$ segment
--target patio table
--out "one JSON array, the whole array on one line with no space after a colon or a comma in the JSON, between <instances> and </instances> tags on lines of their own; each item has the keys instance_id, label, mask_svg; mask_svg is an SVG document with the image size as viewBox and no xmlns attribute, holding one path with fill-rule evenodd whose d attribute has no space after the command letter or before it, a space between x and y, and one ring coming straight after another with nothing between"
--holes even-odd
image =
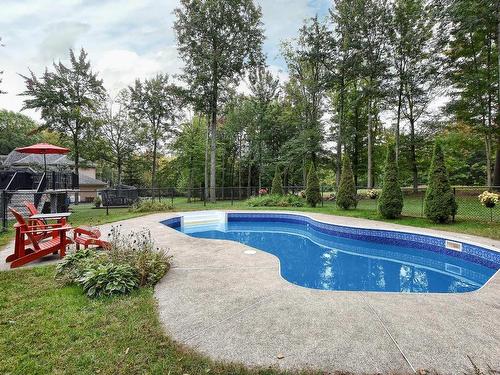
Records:
<instances>
[{"instance_id":1,"label":"patio table","mask_svg":"<svg viewBox=\"0 0 500 375\"><path fill-rule=\"evenodd\" d=\"M30 219L49 220L55 220L59 223L63 225L66 224L67 218L72 214L69 212L65 212L63 213L47 213L45 214L41 213L33 215L29 217Z\"/></svg>"}]
</instances>

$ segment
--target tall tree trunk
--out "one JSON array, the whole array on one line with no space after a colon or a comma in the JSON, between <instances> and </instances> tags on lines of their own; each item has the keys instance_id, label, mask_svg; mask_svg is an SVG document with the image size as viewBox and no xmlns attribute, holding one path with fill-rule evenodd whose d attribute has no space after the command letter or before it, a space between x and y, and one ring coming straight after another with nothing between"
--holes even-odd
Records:
<instances>
[{"instance_id":1,"label":"tall tree trunk","mask_svg":"<svg viewBox=\"0 0 500 375\"><path fill-rule=\"evenodd\" d=\"M373 186L373 161L372 159L373 155L372 124L372 109L371 98L368 98L368 119L367 123L368 127L367 142L367 152L368 156L367 165L367 188L372 190Z\"/></svg>"},{"instance_id":2,"label":"tall tree trunk","mask_svg":"<svg viewBox=\"0 0 500 375\"><path fill-rule=\"evenodd\" d=\"M500 134L498 134L500 125L500 53L497 53L497 81L497 113L496 124L497 132L496 130L497 143L495 163L493 182L493 185L497 187L497 190L500 190L499 185L500 187ZM496 13L497 29L496 37L497 51L500 51L500 0L497 0L497 9Z\"/></svg>"},{"instance_id":3,"label":"tall tree trunk","mask_svg":"<svg viewBox=\"0 0 500 375\"><path fill-rule=\"evenodd\" d=\"M117 185L121 185L122 177L123 162L121 157L118 157L117 160L117 174L118 172L117 179Z\"/></svg>"},{"instance_id":4,"label":"tall tree trunk","mask_svg":"<svg viewBox=\"0 0 500 375\"><path fill-rule=\"evenodd\" d=\"M397 117L395 133L395 152L396 162L400 161L399 160L400 148L400 124L401 116L402 102L403 86L403 82L401 76L400 79L398 95L398 102Z\"/></svg>"},{"instance_id":5,"label":"tall tree trunk","mask_svg":"<svg viewBox=\"0 0 500 375\"><path fill-rule=\"evenodd\" d=\"M485 142L486 164L486 185L490 188L491 188L492 180L492 165L491 161L492 145L491 134L486 134L485 138Z\"/></svg>"},{"instance_id":6,"label":"tall tree trunk","mask_svg":"<svg viewBox=\"0 0 500 375\"><path fill-rule=\"evenodd\" d=\"M247 182L247 198L249 198L251 194L251 176L252 164L249 159L248 169Z\"/></svg>"},{"instance_id":7,"label":"tall tree trunk","mask_svg":"<svg viewBox=\"0 0 500 375\"><path fill-rule=\"evenodd\" d=\"M212 111L210 127L210 201L214 203L216 202L216 132L217 112L215 108L213 108Z\"/></svg>"},{"instance_id":8,"label":"tall tree trunk","mask_svg":"<svg viewBox=\"0 0 500 375\"><path fill-rule=\"evenodd\" d=\"M189 174L188 191L188 195L187 193L188 198L188 202L192 201L191 200L193 185L193 157L194 156L190 155L189 166Z\"/></svg>"},{"instance_id":9,"label":"tall tree trunk","mask_svg":"<svg viewBox=\"0 0 500 375\"><path fill-rule=\"evenodd\" d=\"M416 192L418 191L418 170L416 158L415 134L415 126L414 119L410 118L410 157L412 174L413 182L413 191Z\"/></svg>"},{"instance_id":10,"label":"tall tree trunk","mask_svg":"<svg viewBox=\"0 0 500 375\"><path fill-rule=\"evenodd\" d=\"M207 125L206 134L205 151L204 172L204 199L207 200L209 195L209 181L208 168L209 150L209 146L210 132L208 122Z\"/></svg>"},{"instance_id":11,"label":"tall tree trunk","mask_svg":"<svg viewBox=\"0 0 500 375\"><path fill-rule=\"evenodd\" d=\"M495 186L495 190L500 191L500 135L497 140L496 151L496 155L495 166L493 184Z\"/></svg>"},{"instance_id":12,"label":"tall tree trunk","mask_svg":"<svg viewBox=\"0 0 500 375\"><path fill-rule=\"evenodd\" d=\"M415 131L415 127L414 108L411 94L408 90L408 87L406 87L406 98L408 102L408 109L409 111L408 115L408 119L410 123L410 156L411 166L413 181L413 191L416 193L418 190L418 170L416 156L416 148Z\"/></svg>"},{"instance_id":13,"label":"tall tree trunk","mask_svg":"<svg viewBox=\"0 0 500 375\"><path fill-rule=\"evenodd\" d=\"M75 167L75 173L77 177L78 181L79 181L80 176L79 175L79 161L80 157L79 144L78 133L75 133L73 136L74 157ZM77 191L75 194L75 204L79 204L79 195Z\"/></svg>"},{"instance_id":14,"label":"tall tree trunk","mask_svg":"<svg viewBox=\"0 0 500 375\"><path fill-rule=\"evenodd\" d=\"M154 136L153 145L152 174L151 184L152 188L152 198L156 197L155 196L156 183L157 155L157 144L158 140L156 136Z\"/></svg>"},{"instance_id":15,"label":"tall tree trunk","mask_svg":"<svg viewBox=\"0 0 500 375\"><path fill-rule=\"evenodd\" d=\"M224 149L222 156L222 163L221 182L221 199L224 200L224 192L225 182L225 178L226 158L225 151Z\"/></svg>"},{"instance_id":16,"label":"tall tree trunk","mask_svg":"<svg viewBox=\"0 0 500 375\"><path fill-rule=\"evenodd\" d=\"M241 134L239 137L239 141L238 160L238 197L240 201L242 197L241 191L242 189L242 168L241 162L242 164L241 151Z\"/></svg>"},{"instance_id":17,"label":"tall tree trunk","mask_svg":"<svg viewBox=\"0 0 500 375\"><path fill-rule=\"evenodd\" d=\"M337 143L336 150L337 154L336 159L336 185L338 190L340 183L341 174L342 158L342 138L343 134L342 133L344 114L345 87L344 77L342 77L341 80L340 96L339 111L339 122L337 134Z\"/></svg>"}]
</instances>

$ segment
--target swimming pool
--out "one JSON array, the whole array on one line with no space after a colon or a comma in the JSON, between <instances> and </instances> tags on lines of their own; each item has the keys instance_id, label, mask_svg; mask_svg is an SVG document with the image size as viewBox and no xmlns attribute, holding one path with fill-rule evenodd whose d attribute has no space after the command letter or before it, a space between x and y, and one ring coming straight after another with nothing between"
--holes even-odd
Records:
<instances>
[{"instance_id":1,"label":"swimming pool","mask_svg":"<svg viewBox=\"0 0 500 375\"><path fill-rule=\"evenodd\" d=\"M393 231L346 227L320 222L305 216L292 214L244 213L224 213L211 220L200 220L188 223L181 216L161 222L196 238L233 240L274 255L280 260L280 272L283 278L294 284L309 288L328 290L427 293L453 293L477 290L487 282L500 267L500 253L471 244L455 242L440 238L425 235Z\"/></svg>"}]
</instances>

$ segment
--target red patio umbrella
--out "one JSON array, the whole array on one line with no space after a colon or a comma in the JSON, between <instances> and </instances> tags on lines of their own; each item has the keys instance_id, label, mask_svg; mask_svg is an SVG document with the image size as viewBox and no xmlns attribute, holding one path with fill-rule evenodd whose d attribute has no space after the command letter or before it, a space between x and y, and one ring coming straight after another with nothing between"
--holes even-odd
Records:
<instances>
[{"instance_id":1,"label":"red patio umbrella","mask_svg":"<svg viewBox=\"0 0 500 375\"><path fill-rule=\"evenodd\" d=\"M15 151L22 153L33 154L43 154L44 158L44 171L46 174L46 154L67 154L70 150L70 149L50 144L44 143L39 143L29 146L16 148Z\"/></svg>"}]
</instances>

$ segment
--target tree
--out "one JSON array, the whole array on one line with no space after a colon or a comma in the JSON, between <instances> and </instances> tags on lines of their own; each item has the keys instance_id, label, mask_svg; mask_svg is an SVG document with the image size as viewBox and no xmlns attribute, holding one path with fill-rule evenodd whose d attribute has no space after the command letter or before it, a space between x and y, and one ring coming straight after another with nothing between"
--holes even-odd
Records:
<instances>
[{"instance_id":1,"label":"tree","mask_svg":"<svg viewBox=\"0 0 500 375\"><path fill-rule=\"evenodd\" d=\"M194 117L191 121L182 124L175 140L172 145L172 149L176 152L176 163L183 181L186 181L186 186L188 190L188 199L190 199L192 194L192 189L197 185L201 184L203 177L203 159L205 147L206 125L205 119L199 115Z\"/></svg>"},{"instance_id":2,"label":"tree","mask_svg":"<svg viewBox=\"0 0 500 375\"><path fill-rule=\"evenodd\" d=\"M146 79L142 82L136 79L134 86L129 86L130 96L129 108L133 118L141 124L143 132L142 137L143 142L150 148L152 156L151 179L151 185L152 189L156 189L156 184L158 161L158 151L162 146L165 139L171 135L175 124L179 116L180 104L180 92L178 87L169 81L169 76L166 74L158 74L154 78Z\"/></svg>"},{"instance_id":3,"label":"tree","mask_svg":"<svg viewBox=\"0 0 500 375\"><path fill-rule=\"evenodd\" d=\"M340 185L338 189L336 201L337 206L343 210L347 210L351 208L356 208L357 204L357 192L356 187L354 182L354 178L349 157L345 154L343 158L343 162Z\"/></svg>"},{"instance_id":4,"label":"tree","mask_svg":"<svg viewBox=\"0 0 500 375\"><path fill-rule=\"evenodd\" d=\"M448 221L450 217L454 217L458 207L448 179L448 175L446 167L441 143L437 140L435 143L431 165L429 172L428 183L425 198L425 207L424 211L427 218L436 223L443 223Z\"/></svg>"},{"instance_id":5,"label":"tree","mask_svg":"<svg viewBox=\"0 0 500 375\"><path fill-rule=\"evenodd\" d=\"M272 118L270 115L270 107L273 101L277 98L279 86L279 79L275 78L264 66L258 66L251 70L249 76L250 86L254 106L255 118L255 138L251 149L257 152L254 158L258 161L258 184L259 190L262 186L263 162L264 142L269 139L269 131L273 130Z\"/></svg>"},{"instance_id":6,"label":"tree","mask_svg":"<svg viewBox=\"0 0 500 375\"><path fill-rule=\"evenodd\" d=\"M224 89L237 81L246 68L261 59L260 55L263 38L261 19L262 15L260 7L255 5L253 0L237 0L229 1L207 0L181 0L181 6L174 11L177 18L174 25L177 35L179 53L185 63L184 72L184 77L190 88L203 94L208 100L207 113L209 117L210 141L210 200L215 203L216 195L216 133L217 119L221 94Z\"/></svg>"},{"instance_id":7,"label":"tree","mask_svg":"<svg viewBox=\"0 0 500 375\"><path fill-rule=\"evenodd\" d=\"M497 151L500 146L500 129L498 120L500 115L498 108L500 104L500 95L499 76L500 63L498 50L499 40L500 15L497 6L499 1L465 0L457 0L450 3L447 9L446 31L450 36L445 47L447 67L447 76L453 87L451 94L451 100L447 109L457 120L473 125L477 132L484 137L486 168L486 184L491 187L492 179L492 159L494 143L497 143Z\"/></svg>"},{"instance_id":8,"label":"tree","mask_svg":"<svg viewBox=\"0 0 500 375\"><path fill-rule=\"evenodd\" d=\"M29 76L23 76L27 88L21 95L32 97L24 101L23 109L34 109L41 110L41 117L45 122L42 128L57 131L69 137L72 142L72 149L75 165L75 174L79 173L82 140L91 132L95 131L96 119L95 114L99 104L105 97L105 90L101 81L91 69L90 61L87 60L87 53L82 48L79 57L75 56L74 51L70 49L70 67L60 62L53 64L54 72L49 72L47 68L44 74L38 79L31 70Z\"/></svg>"},{"instance_id":9,"label":"tree","mask_svg":"<svg viewBox=\"0 0 500 375\"><path fill-rule=\"evenodd\" d=\"M117 167L117 183L119 186L122 182L122 173L124 164L127 159L132 153L137 142L137 129L136 124L129 115L128 107L130 100L130 92L125 89L120 91L116 101L109 98L107 104L103 110L101 121L100 133L105 142L101 150L100 156ZM116 103L119 109L114 108Z\"/></svg>"},{"instance_id":10,"label":"tree","mask_svg":"<svg viewBox=\"0 0 500 375\"><path fill-rule=\"evenodd\" d=\"M272 182L271 194L282 195L284 194L282 181L281 172L279 166L276 166L275 175Z\"/></svg>"},{"instance_id":11,"label":"tree","mask_svg":"<svg viewBox=\"0 0 500 375\"><path fill-rule=\"evenodd\" d=\"M396 158L395 148L393 144L389 144L387 150L387 154L385 168L385 172L382 191L378 203L378 209L381 216L387 219L393 219L399 217L401 214L403 206L403 194L399 183L398 170L398 166Z\"/></svg>"},{"instance_id":12,"label":"tree","mask_svg":"<svg viewBox=\"0 0 500 375\"><path fill-rule=\"evenodd\" d=\"M418 174L416 148L416 127L420 119L425 116L429 105L438 94L439 86L441 82L442 73L439 68L442 63L439 58L439 41L435 34L437 22L435 7L431 5L426 5L425 0L398 0L394 3L390 41L396 78L394 83L397 99L397 114L395 134L396 142L396 159L399 160L400 148L400 124L402 117L408 121L410 130L409 160L413 178L413 187L416 192L418 186Z\"/></svg>"},{"instance_id":13,"label":"tree","mask_svg":"<svg viewBox=\"0 0 500 375\"><path fill-rule=\"evenodd\" d=\"M30 145L40 141L40 134L36 133L38 125L34 120L22 114L5 110L0 110L0 134L3 134L0 138L0 154L5 155L11 152L16 148Z\"/></svg>"},{"instance_id":14,"label":"tree","mask_svg":"<svg viewBox=\"0 0 500 375\"><path fill-rule=\"evenodd\" d=\"M379 112L380 105L387 93L384 89L384 81L387 77L388 71L388 27L389 15L386 0L363 0L359 2L360 6L357 21L359 24L360 51L363 61L362 70L363 88L367 103L367 186L370 190L374 185L373 177L373 161L374 133L375 125Z\"/></svg>"},{"instance_id":15,"label":"tree","mask_svg":"<svg viewBox=\"0 0 500 375\"><path fill-rule=\"evenodd\" d=\"M302 152L304 180L306 176L306 168L307 162L317 163L317 157L321 150L322 134L322 126L323 102L325 98L325 93L330 83L330 73L327 66L333 55L332 44L333 39L325 24L320 23L317 16L306 21L300 30L296 45L289 43L283 45L283 53L289 70L290 80L294 85L296 97L300 104L301 126L299 140Z\"/></svg>"},{"instance_id":16,"label":"tree","mask_svg":"<svg viewBox=\"0 0 500 375\"><path fill-rule=\"evenodd\" d=\"M311 164L307 178L307 183L306 190L305 194L307 203L312 207L316 207L317 204L321 202L322 198L321 196L319 178L315 167L313 163Z\"/></svg>"}]
</instances>

